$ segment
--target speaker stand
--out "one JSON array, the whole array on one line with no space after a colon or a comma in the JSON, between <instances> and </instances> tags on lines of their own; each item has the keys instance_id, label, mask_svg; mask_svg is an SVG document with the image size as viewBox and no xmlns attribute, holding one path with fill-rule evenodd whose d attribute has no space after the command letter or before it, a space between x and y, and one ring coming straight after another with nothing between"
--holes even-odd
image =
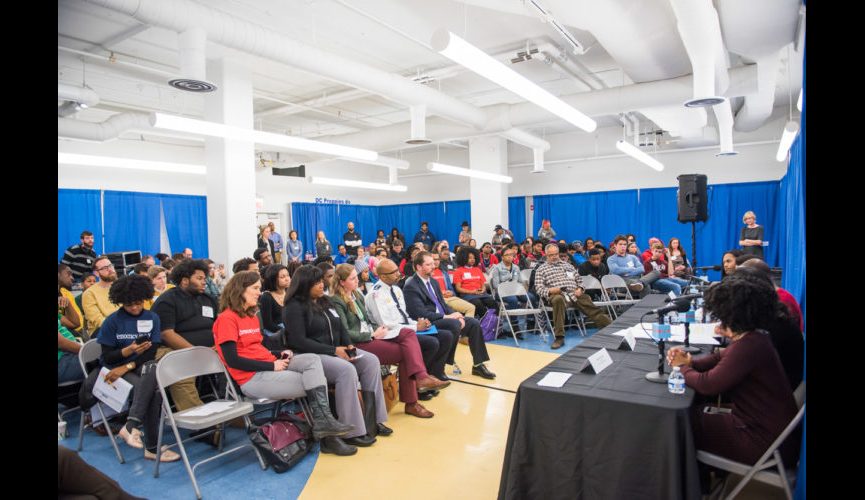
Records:
<instances>
[{"instance_id":1,"label":"speaker stand","mask_svg":"<svg viewBox=\"0 0 865 500\"><path fill-rule=\"evenodd\" d=\"M691 221L692 229L692 254L691 252L692 260L692 269L696 270L697 266L696 242L695 221Z\"/></svg>"}]
</instances>

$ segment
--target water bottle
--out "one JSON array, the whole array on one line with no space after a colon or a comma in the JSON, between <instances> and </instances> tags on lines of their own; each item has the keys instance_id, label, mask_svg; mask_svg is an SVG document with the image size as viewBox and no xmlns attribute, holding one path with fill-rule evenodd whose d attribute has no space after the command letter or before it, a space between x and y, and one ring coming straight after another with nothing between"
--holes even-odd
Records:
<instances>
[{"instance_id":1,"label":"water bottle","mask_svg":"<svg viewBox=\"0 0 865 500\"><path fill-rule=\"evenodd\" d=\"M453 369L452 373L455 375L459 375L462 373L460 368L459 367L455 361L453 364Z\"/></svg>"},{"instance_id":2,"label":"water bottle","mask_svg":"<svg viewBox=\"0 0 865 500\"><path fill-rule=\"evenodd\" d=\"M672 371L668 379L668 389L670 393L677 394L681 394L685 393L685 382L684 377L681 372L679 366L673 367Z\"/></svg>"},{"instance_id":3,"label":"water bottle","mask_svg":"<svg viewBox=\"0 0 865 500\"><path fill-rule=\"evenodd\" d=\"M308 262L314 261L314 258L312 252L309 250L307 250L305 254L305 261Z\"/></svg>"}]
</instances>

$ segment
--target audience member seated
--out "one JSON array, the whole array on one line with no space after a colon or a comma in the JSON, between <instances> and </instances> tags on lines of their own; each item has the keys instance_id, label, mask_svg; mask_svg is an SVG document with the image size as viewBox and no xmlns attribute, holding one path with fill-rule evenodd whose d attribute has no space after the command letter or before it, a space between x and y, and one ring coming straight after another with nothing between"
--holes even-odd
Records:
<instances>
[{"instance_id":1,"label":"audience member seated","mask_svg":"<svg viewBox=\"0 0 865 500\"><path fill-rule=\"evenodd\" d=\"M659 278L652 283L651 287L656 290L666 293L672 292L677 296L682 295L682 288L688 287L689 281L674 277L668 275L668 267L664 257L664 248L662 243L656 242L652 250L652 258L644 263L644 271L647 273L654 271L658 274Z\"/></svg>"},{"instance_id":2,"label":"audience member seated","mask_svg":"<svg viewBox=\"0 0 865 500\"><path fill-rule=\"evenodd\" d=\"M71 291L73 284L73 275L68 265L60 263L58 266L58 308L63 316L61 320L64 326L70 329L78 335L84 330L84 319L80 307L76 302L75 297Z\"/></svg>"},{"instance_id":3,"label":"audience member seated","mask_svg":"<svg viewBox=\"0 0 865 500\"><path fill-rule=\"evenodd\" d=\"M679 278L688 279L691 274L691 265L684 249L681 245L679 238L674 237L669 240L668 246L665 250L666 258L670 265L670 273Z\"/></svg>"},{"instance_id":4,"label":"audience member seated","mask_svg":"<svg viewBox=\"0 0 865 500\"><path fill-rule=\"evenodd\" d=\"M430 248L435 241L437 241L433 233L430 233L428 223L424 221L421 224L420 230L415 234L413 241L415 243L419 242L424 244L426 248Z\"/></svg>"},{"instance_id":5,"label":"audience member seated","mask_svg":"<svg viewBox=\"0 0 865 500\"><path fill-rule=\"evenodd\" d=\"M606 261L610 273L621 276L627 284L631 291L640 293L640 296L645 296L648 292L649 288L654 280L657 279L657 273L650 273L643 276L644 266L638 257L626 253L627 241L624 236L618 236L615 240L615 252L608 257Z\"/></svg>"},{"instance_id":6,"label":"audience member seated","mask_svg":"<svg viewBox=\"0 0 865 500\"><path fill-rule=\"evenodd\" d=\"M314 354L295 354L290 350L270 351L262 345L263 338L256 312L261 289L260 275L253 271L242 271L231 278L226 285L221 301L222 310L213 325L214 344L217 352L230 375L245 396L257 399L292 399L306 396L311 410L310 420L313 424L313 437L317 440L329 437L342 436L353 430L352 426L338 422L331 413L328 401L327 384L321 360ZM279 274L286 271L283 266ZM356 452L355 448L346 451Z\"/></svg>"},{"instance_id":7,"label":"audience member seated","mask_svg":"<svg viewBox=\"0 0 865 500\"><path fill-rule=\"evenodd\" d=\"M493 247L491 243L485 242L481 247L480 252L474 251L473 253L475 260L473 265L476 265L479 269L481 273L487 273L495 265L499 263L499 259L493 252ZM459 260L457 257L456 264L459 268Z\"/></svg>"},{"instance_id":8,"label":"audience member seated","mask_svg":"<svg viewBox=\"0 0 865 500\"><path fill-rule=\"evenodd\" d=\"M627 245L627 253L633 255L634 255L640 259L641 263L645 264L646 262L636 243L637 242L629 242Z\"/></svg>"},{"instance_id":9,"label":"audience member seated","mask_svg":"<svg viewBox=\"0 0 865 500\"><path fill-rule=\"evenodd\" d=\"M491 239L491 244L494 246L499 246L503 244L506 239L514 242L514 237L513 233L509 230L504 228L498 223L494 228L494 234Z\"/></svg>"},{"instance_id":10,"label":"audience member seated","mask_svg":"<svg viewBox=\"0 0 865 500\"><path fill-rule=\"evenodd\" d=\"M387 238L385 234L383 229L378 229L376 233L376 237L373 243L377 247L383 247L388 245Z\"/></svg>"},{"instance_id":11,"label":"audience member seated","mask_svg":"<svg viewBox=\"0 0 865 500\"><path fill-rule=\"evenodd\" d=\"M282 335L284 328L282 317L285 295L291 280L287 266L280 264L273 264L267 268L263 282L263 289L265 290L260 297L260 307L262 322L262 326L264 330L263 334L268 336L277 335Z\"/></svg>"},{"instance_id":12,"label":"audience member seated","mask_svg":"<svg viewBox=\"0 0 865 500\"><path fill-rule=\"evenodd\" d=\"M327 262L323 262L316 265L315 267L322 271L324 278L323 284L324 288L324 295L330 295L329 285L332 280L334 274L335 266L332 264Z\"/></svg>"},{"instance_id":13,"label":"audience member seated","mask_svg":"<svg viewBox=\"0 0 865 500\"><path fill-rule=\"evenodd\" d=\"M95 275L91 272L84 276L81 282L82 293L77 295L75 298L75 302L81 314L84 321L82 324L86 326L86 319L85 315L82 301L83 297L83 292L92 286L96 284L97 280ZM84 327L82 331L86 330Z\"/></svg>"},{"instance_id":14,"label":"audience member seated","mask_svg":"<svg viewBox=\"0 0 865 500\"><path fill-rule=\"evenodd\" d=\"M415 320L423 318L432 321L439 332L448 331L455 340L464 335L468 337L473 360L472 374L489 379L495 378L495 374L488 370L484 363L489 359L479 322L474 318L464 317L458 312L453 311L445 302L437 281L430 279L434 268L434 261L430 253L424 251L415 255L413 262L416 274L406 282L404 289L408 314ZM453 364L457 343L455 341L448 356L448 364ZM477 251L469 248L461 248L461 252ZM439 379L445 380L448 378L432 373ZM456 259L460 263L460 254Z\"/></svg>"},{"instance_id":15,"label":"audience member seated","mask_svg":"<svg viewBox=\"0 0 865 500\"><path fill-rule=\"evenodd\" d=\"M496 301L499 299L498 289L500 284L509 282L520 283L520 268L513 262L517 253L517 249L516 245L509 245L504 250L502 254L502 262L493 266L490 278L491 287ZM525 308L526 304L522 296L509 296L502 299L507 309L512 309ZM517 316L518 330L523 331L527 329L527 316ZM510 324L507 320L503 318L504 325L508 329ZM522 338L521 332L516 338Z\"/></svg>"},{"instance_id":16,"label":"audience member seated","mask_svg":"<svg viewBox=\"0 0 865 500\"><path fill-rule=\"evenodd\" d=\"M152 306L157 297L166 291L174 287L174 285L168 282L167 273L166 269L160 266L151 266L148 270L148 277L154 286L154 296L149 300L145 301L144 306L148 310L152 309Z\"/></svg>"},{"instance_id":17,"label":"audience member seated","mask_svg":"<svg viewBox=\"0 0 865 500\"><path fill-rule=\"evenodd\" d=\"M350 256L348 255L346 246L343 244L338 244L338 250L337 254L333 259L333 263L337 265L339 264L346 263L349 259Z\"/></svg>"},{"instance_id":18,"label":"audience member seated","mask_svg":"<svg viewBox=\"0 0 865 500\"><path fill-rule=\"evenodd\" d=\"M212 259L203 259L208 266L208 275L206 279L206 292L212 296L218 301L226 282L224 265L220 264L218 266Z\"/></svg>"},{"instance_id":19,"label":"audience member seated","mask_svg":"<svg viewBox=\"0 0 865 500\"><path fill-rule=\"evenodd\" d=\"M587 261L587 257L584 254L581 240L574 240L568 247L568 253L570 257L570 262L574 267L578 267L583 263Z\"/></svg>"},{"instance_id":20,"label":"audience member seated","mask_svg":"<svg viewBox=\"0 0 865 500\"><path fill-rule=\"evenodd\" d=\"M160 262L161 266L166 269L166 271L170 272L177 263L179 261L169 258L165 260Z\"/></svg>"},{"instance_id":21,"label":"audience member seated","mask_svg":"<svg viewBox=\"0 0 865 500\"><path fill-rule=\"evenodd\" d=\"M74 381L83 380L84 376L78 360L78 353L82 345L76 340L76 336L68 329L62 325L60 319L61 315L58 313L58 384Z\"/></svg>"},{"instance_id":22,"label":"audience member seated","mask_svg":"<svg viewBox=\"0 0 865 500\"><path fill-rule=\"evenodd\" d=\"M392 247L395 245L395 241L398 240L402 242L401 246L405 246L406 239L404 235L397 230L399 228L393 227L390 233L387 238L387 244Z\"/></svg>"},{"instance_id":23,"label":"audience member seated","mask_svg":"<svg viewBox=\"0 0 865 500\"><path fill-rule=\"evenodd\" d=\"M476 318L482 319L488 308L495 308L495 301L491 295L485 292L486 275L477 265L478 259L483 260L483 256L479 254L477 250L470 248L460 248L457 254L456 262L458 267L454 272L453 284L458 296L471 303L476 307ZM497 260L494 265L498 264ZM484 248L488 248L485 244Z\"/></svg>"},{"instance_id":24,"label":"audience member seated","mask_svg":"<svg viewBox=\"0 0 865 500\"><path fill-rule=\"evenodd\" d=\"M147 271L150 266L143 262L134 265L132 269L130 274L136 274L145 276L147 275Z\"/></svg>"},{"instance_id":25,"label":"audience member seated","mask_svg":"<svg viewBox=\"0 0 865 500\"><path fill-rule=\"evenodd\" d=\"M259 271L259 264L254 258L245 257L238 260L233 264L232 269L232 273L236 274L242 271Z\"/></svg>"},{"instance_id":26,"label":"audience member seated","mask_svg":"<svg viewBox=\"0 0 865 500\"><path fill-rule=\"evenodd\" d=\"M390 249L388 257L393 261L395 265L399 266L405 256L404 245L403 241L397 238L393 243L389 243Z\"/></svg>"},{"instance_id":27,"label":"audience member seated","mask_svg":"<svg viewBox=\"0 0 865 500\"><path fill-rule=\"evenodd\" d=\"M364 298L357 290L358 278L356 270L346 263L336 267L335 275L331 286L334 292L331 299L346 331L353 342L365 351L374 353L383 364L398 364L400 400L405 402L405 413L422 418L430 418L434 414L418 403L418 391L438 390L448 386L451 382L441 381L428 374L423 361L423 356L416 332L412 328L397 326L392 331L388 326L376 324L373 316L368 313ZM364 401L364 408L374 405L374 401ZM380 424L379 432L387 428ZM387 430L383 434L387 435L391 432Z\"/></svg>"},{"instance_id":28,"label":"audience member seated","mask_svg":"<svg viewBox=\"0 0 865 500\"><path fill-rule=\"evenodd\" d=\"M585 243L584 247L586 251L587 252L593 248L594 248L595 243L593 238L591 237L587 237L584 239Z\"/></svg>"},{"instance_id":29,"label":"audience member seated","mask_svg":"<svg viewBox=\"0 0 865 500\"><path fill-rule=\"evenodd\" d=\"M95 337L105 318L117 310L119 306L112 303L109 299L109 288L117 279L117 274L113 265L107 257L101 256L94 261L93 270L100 281L86 290L82 295L82 304L86 322L86 327L91 337Z\"/></svg>"},{"instance_id":30,"label":"audience member seated","mask_svg":"<svg viewBox=\"0 0 865 500\"><path fill-rule=\"evenodd\" d=\"M519 248L518 260L520 269L533 269L538 263L532 251L533 241L529 239L525 239L522 243Z\"/></svg>"},{"instance_id":31,"label":"audience member seated","mask_svg":"<svg viewBox=\"0 0 865 500\"><path fill-rule=\"evenodd\" d=\"M257 248L253 253L253 258L257 262L258 266L258 270L260 273L264 272L265 268L273 263L272 253L265 248Z\"/></svg>"},{"instance_id":32,"label":"audience member seated","mask_svg":"<svg viewBox=\"0 0 865 500\"><path fill-rule=\"evenodd\" d=\"M721 276L722 279L727 276L731 274L735 271L736 267L736 259L744 253L738 249L733 249L724 253L722 257Z\"/></svg>"},{"instance_id":33,"label":"audience member seated","mask_svg":"<svg viewBox=\"0 0 865 500\"><path fill-rule=\"evenodd\" d=\"M374 280L372 278L372 274L371 269L365 269L359 274L358 292L365 296L371 289L374 284L378 282L378 279Z\"/></svg>"},{"instance_id":34,"label":"audience member seated","mask_svg":"<svg viewBox=\"0 0 865 500\"><path fill-rule=\"evenodd\" d=\"M439 257L441 267L445 271L452 273L456 268L455 262L448 243L447 240L441 240L434 245L432 253Z\"/></svg>"},{"instance_id":35,"label":"audience member seated","mask_svg":"<svg viewBox=\"0 0 865 500\"><path fill-rule=\"evenodd\" d=\"M413 275L415 271L412 261L416 254L421 251L417 246L413 245L407 249L407 254L399 266L399 270L402 277L399 282L400 288L404 288L404 285L407 279Z\"/></svg>"},{"instance_id":36,"label":"audience member seated","mask_svg":"<svg viewBox=\"0 0 865 500\"><path fill-rule=\"evenodd\" d=\"M581 276L592 276L600 282L603 276L609 274L608 266L603 262L601 256L602 252L598 248L593 248L588 251L588 260L584 262L578 267L578 271ZM602 300L602 294L600 290L594 289L587 292L593 300Z\"/></svg>"},{"instance_id":37,"label":"audience member seated","mask_svg":"<svg viewBox=\"0 0 865 500\"><path fill-rule=\"evenodd\" d=\"M761 331L772 327L773 315L766 312L779 310L779 303L774 288L764 280L750 274L735 272L706 290L704 308L720 321L715 332L731 340L729 346L719 352L693 357L677 346L667 351L667 361L672 366L680 366L687 385L709 399L724 392L729 399L732 413L703 413L704 403L692 406L691 422L693 426L696 448L747 464L755 463L782 431L797 412L793 391L785 375L781 362L768 334ZM798 439L790 438L780 448L786 466L793 466L799 446Z\"/></svg>"},{"instance_id":38,"label":"audience member seated","mask_svg":"<svg viewBox=\"0 0 865 500\"><path fill-rule=\"evenodd\" d=\"M609 316L600 308L594 304L589 296L584 293L579 275L571 264L560 258L561 249L558 244L552 243L546 245L545 262L537 267L534 285L538 295L551 305L553 309L554 334L555 338L551 347L556 350L565 344L565 333L564 329L566 307L574 308L581 312L591 319L599 329L604 327L611 323Z\"/></svg>"},{"instance_id":39,"label":"audience member seated","mask_svg":"<svg viewBox=\"0 0 865 500\"><path fill-rule=\"evenodd\" d=\"M470 239L467 246L478 249L477 245L477 241L473 238L471 239Z\"/></svg>"},{"instance_id":40,"label":"audience member seated","mask_svg":"<svg viewBox=\"0 0 865 500\"><path fill-rule=\"evenodd\" d=\"M431 276L439 283L446 304L454 310L468 317L475 317L476 309L474 305L457 296L452 284L453 271L447 270L445 266L441 264L441 259L440 255L433 254L434 265L434 269ZM441 253L448 252L448 250L442 250Z\"/></svg>"},{"instance_id":41,"label":"audience member seated","mask_svg":"<svg viewBox=\"0 0 865 500\"><path fill-rule=\"evenodd\" d=\"M383 393L379 359L374 354L355 347L341 322L332 302L325 294L324 282L325 276L321 269L311 266L302 266L295 272L286 295L286 304L283 310L283 321L286 327L288 346L298 353L313 353L319 355L327 381L335 384L336 413L341 423L353 426L346 438L329 437L322 440L322 451L326 453L354 454L354 446L371 446L376 440L377 424L386 422L388 418ZM360 382L361 396L364 401L374 401L374 417L366 423L358 396L358 382Z\"/></svg>"},{"instance_id":42,"label":"audience member seated","mask_svg":"<svg viewBox=\"0 0 865 500\"><path fill-rule=\"evenodd\" d=\"M110 370L105 377L105 382L112 383L121 377L133 386L127 420L117 435L131 447L139 449L144 448L144 458L156 460L162 402L156 379L156 352L161 344L160 321L157 315L143 308L144 301L150 299L154 292L151 280L141 275L123 276L112 284L109 291L110 301L118 306L118 310L106 318L97 338L102 350L101 360L103 365ZM162 450L159 461L168 462L179 460L181 456L166 446ZM141 425L144 429L142 440Z\"/></svg>"}]
</instances>

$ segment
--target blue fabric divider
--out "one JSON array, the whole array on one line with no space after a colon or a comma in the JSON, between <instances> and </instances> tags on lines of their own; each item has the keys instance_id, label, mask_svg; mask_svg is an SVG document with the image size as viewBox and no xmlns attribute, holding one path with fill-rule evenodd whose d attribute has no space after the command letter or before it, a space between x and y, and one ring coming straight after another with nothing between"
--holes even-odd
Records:
<instances>
[{"instance_id":1,"label":"blue fabric divider","mask_svg":"<svg viewBox=\"0 0 865 500\"><path fill-rule=\"evenodd\" d=\"M508 212L509 216L508 221L508 228L513 232L515 240L519 243L523 241L526 237L525 197L519 196L521 197L508 197Z\"/></svg>"},{"instance_id":2,"label":"blue fabric divider","mask_svg":"<svg viewBox=\"0 0 865 500\"><path fill-rule=\"evenodd\" d=\"M104 191L105 253L139 250L144 254L154 254L160 251L160 203L162 194L112 191Z\"/></svg>"},{"instance_id":3,"label":"blue fabric divider","mask_svg":"<svg viewBox=\"0 0 865 500\"><path fill-rule=\"evenodd\" d=\"M205 196L183 195L172 195L162 194L161 199L163 212L170 246L172 254L181 252L188 247L193 251L194 258L205 258L209 256L207 213L207 201Z\"/></svg>"},{"instance_id":4,"label":"blue fabric divider","mask_svg":"<svg viewBox=\"0 0 865 500\"><path fill-rule=\"evenodd\" d=\"M448 240L450 244L450 248L454 248L458 243L459 234L462 230L461 225L463 221L469 222L471 228L471 213L469 200L462 200L460 201L451 201L445 202L445 216L443 226L441 230L441 235L435 234L439 237Z\"/></svg>"},{"instance_id":5,"label":"blue fabric divider","mask_svg":"<svg viewBox=\"0 0 865 500\"><path fill-rule=\"evenodd\" d=\"M82 231L88 230L94 233L94 250L97 254L102 253L102 242L103 234L101 210L101 190L58 189L58 263L62 258L66 249L70 246L80 243L80 235Z\"/></svg>"}]
</instances>

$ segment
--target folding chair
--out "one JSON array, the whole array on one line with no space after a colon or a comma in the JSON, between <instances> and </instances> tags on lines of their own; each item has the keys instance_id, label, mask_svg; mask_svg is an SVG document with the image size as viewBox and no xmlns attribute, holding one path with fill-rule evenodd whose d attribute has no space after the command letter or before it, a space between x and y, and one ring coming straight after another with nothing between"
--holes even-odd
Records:
<instances>
[{"instance_id":1,"label":"folding chair","mask_svg":"<svg viewBox=\"0 0 865 500\"><path fill-rule=\"evenodd\" d=\"M623 312L631 306L639 301L639 299L634 299L631 294L627 284L621 276L614 274L608 274L601 277L602 290L606 296L606 300L610 302L613 307L624 306ZM620 288L623 292L619 292ZM625 298L618 298L622 296Z\"/></svg>"},{"instance_id":2,"label":"folding chair","mask_svg":"<svg viewBox=\"0 0 865 500\"><path fill-rule=\"evenodd\" d=\"M84 344L79 351L78 356L82 371L87 374L87 364L98 359L101 354L102 350L96 339L92 339ZM109 438L118 460L122 464L126 462L116 442L115 437L109 425L102 408L102 402L97 399L95 405L97 409L103 425ZM83 444L85 425L85 416L88 412L82 409L80 418L78 451L83 450ZM95 424L91 422L88 426L92 427Z\"/></svg>"},{"instance_id":3,"label":"folding chair","mask_svg":"<svg viewBox=\"0 0 865 500\"><path fill-rule=\"evenodd\" d=\"M540 327L540 319L541 309L533 307L529 296L524 286L520 283L511 281L500 284L497 291L499 298L499 311L496 329L497 333L500 326L502 315L506 318L510 326L512 335L518 348L519 344L515 334L537 330L543 335L543 331ZM516 330L513 325L510 318L512 316L529 316L533 316L535 320L535 328L528 330ZM511 296L524 297L527 307L515 309L507 309L503 298Z\"/></svg>"},{"instance_id":4,"label":"folding chair","mask_svg":"<svg viewBox=\"0 0 865 500\"><path fill-rule=\"evenodd\" d=\"M593 300L594 304L600 307L606 307L608 312L610 313L611 318L615 320L617 317L612 301L610 301L601 283L594 277L590 275L585 276L581 276L581 286L585 291L596 290L602 295L600 300Z\"/></svg>"},{"instance_id":5,"label":"folding chair","mask_svg":"<svg viewBox=\"0 0 865 500\"><path fill-rule=\"evenodd\" d=\"M785 468L779 449L788 436L793 432L801 421L805 412L804 391L804 380L800 385L802 397L798 412L782 432L753 466L734 461L702 450L697 450L697 460L712 467L743 476L729 495L724 496L730 476L726 477L722 483L717 498L732 500L745 486L752 479L759 482L783 488L788 500L792 500L792 490L791 485L795 483L796 475L795 463L790 469Z\"/></svg>"},{"instance_id":6,"label":"folding chair","mask_svg":"<svg viewBox=\"0 0 865 500\"><path fill-rule=\"evenodd\" d=\"M169 352L159 362L156 369L156 376L159 389L163 399L163 406L160 418L156 461L154 477L158 477L162 448L164 423L167 418L173 432L184 463L198 499L202 497L195 476L195 469L203 464L247 447L253 450L260 463L262 470L266 469L266 464L256 448L247 439L243 444L222 452L226 436L224 432L219 447L219 453L198 462L191 466L178 428L198 430L216 426L221 429L224 423L238 417L242 417L247 428L250 426L249 416L254 410L252 403L240 400L233 384L226 384L226 398L218 400L219 403L230 403L230 407L202 416L188 415L201 407L191 408L173 413L168 403L167 387L181 380L202 375L221 373L230 380L228 373L215 351L202 345ZM216 431L200 434L199 437Z\"/></svg>"},{"instance_id":7,"label":"folding chair","mask_svg":"<svg viewBox=\"0 0 865 500\"><path fill-rule=\"evenodd\" d=\"M524 269L520 271L520 278L521 282L526 286L527 289L530 279L532 270L533 269L529 268L528 269Z\"/></svg>"},{"instance_id":8,"label":"folding chair","mask_svg":"<svg viewBox=\"0 0 865 500\"><path fill-rule=\"evenodd\" d=\"M580 333L581 336L585 336L585 325L581 314L578 310L571 308L569 304L565 312L565 323L564 328L576 327ZM554 311L552 306L547 304L542 297L538 294L539 307L544 313L544 317L552 332L554 329L554 323L548 314ZM541 336L546 341L546 330L544 329ZM571 316L571 312L576 313L573 321L570 321Z\"/></svg>"}]
</instances>

